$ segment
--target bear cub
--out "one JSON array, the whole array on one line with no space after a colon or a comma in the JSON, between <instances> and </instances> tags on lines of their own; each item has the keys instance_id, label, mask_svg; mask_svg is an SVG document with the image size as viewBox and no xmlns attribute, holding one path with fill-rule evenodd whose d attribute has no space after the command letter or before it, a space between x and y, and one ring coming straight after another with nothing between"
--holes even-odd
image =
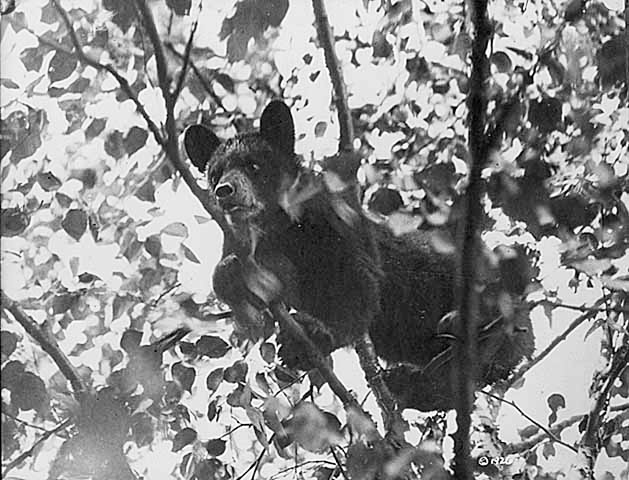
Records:
<instances>
[{"instance_id":1,"label":"bear cub","mask_svg":"<svg viewBox=\"0 0 629 480\"><path fill-rule=\"evenodd\" d=\"M431 410L452 408L453 400L450 384L453 337L444 319L453 310L457 254L444 253L432 245L430 232L423 230L395 237L387 228L368 219L356 205L347 216L348 204L324 187L305 196L294 210L286 207L286 200L303 179L313 174L300 165L294 151L294 123L289 109L282 101L272 101L261 115L259 131L241 134L223 141L204 125L190 125L184 133L184 147L193 164L207 176L211 189L232 230L226 233L223 257L213 275L215 294L232 308L237 326L255 339L269 335L267 307L271 302L282 301L297 311L296 318L324 354L351 344L369 330L378 356L387 362L385 380L403 407ZM479 308L479 384L484 385L506 377L523 358L532 354L534 343L528 311L516 293L503 291L498 269L488 273ZM303 347L287 333L279 331L280 357L287 367L305 369L312 367ZM513 308L501 308L498 298L508 294Z\"/></svg>"}]
</instances>

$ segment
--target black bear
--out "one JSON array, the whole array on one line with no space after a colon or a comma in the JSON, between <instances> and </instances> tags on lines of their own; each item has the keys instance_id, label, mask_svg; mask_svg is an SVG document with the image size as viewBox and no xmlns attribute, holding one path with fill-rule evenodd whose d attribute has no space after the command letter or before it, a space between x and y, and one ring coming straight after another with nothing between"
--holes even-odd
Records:
<instances>
[{"instance_id":1,"label":"black bear","mask_svg":"<svg viewBox=\"0 0 629 480\"><path fill-rule=\"evenodd\" d=\"M305 197L296 214L286 207L286 198L310 172L301 167L294 152L294 124L289 108L282 101L272 101L261 115L259 132L248 132L223 141L203 125L189 126L184 133L184 147L193 164L207 175L212 191L226 215L236 241L225 245L223 256L213 275L216 295L232 307L238 324L254 338L266 335L264 309L269 302L281 300L298 311L297 318L324 354L351 344L369 329L378 355L387 362L386 381L402 406L426 410L452 408L453 400L450 384L452 335L447 320L454 306L454 292L457 257L434 248L430 232L420 231L395 237L387 228L368 219L357 206L340 209L338 195L323 188ZM479 383L486 384L507 376L518 362L533 352L534 340L527 310L514 293L502 291L498 271L485 262L478 262L490 271L480 281L484 290L480 304L480 353ZM279 331L280 357L288 367L305 369L312 368L304 349L285 332ZM503 308L505 295L513 301L510 308Z\"/></svg>"}]
</instances>

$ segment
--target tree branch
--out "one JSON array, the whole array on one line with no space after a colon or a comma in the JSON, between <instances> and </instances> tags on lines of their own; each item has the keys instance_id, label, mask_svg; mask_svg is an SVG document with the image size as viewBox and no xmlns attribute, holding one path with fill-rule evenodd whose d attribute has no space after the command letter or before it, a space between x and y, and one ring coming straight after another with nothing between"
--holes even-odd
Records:
<instances>
[{"instance_id":1,"label":"tree branch","mask_svg":"<svg viewBox=\"0 0 629 480\"><path fill-rule=\"evenodd\" d=\"M40 438L36 440L29 450L21 454L14 460L7 465L4 470L2 474L3 477L6 477L9 472L19 465L25 460L34 454L35 451L40 444L44 442L52 436L55 435L70 425L73 419L67 419L53 429L45 432Z\"/></svg>"},{"instance_id":2,"label":"tree branch","mask_svg":"<svg viewBox=\"0 0 629 480\"><path fill-rule=\"evenodd\" d=\"M212 86L199 69L193 61L189 58L189 66L192 70L195 75L198 79L204 89L216 104L218 106L224 110L225 109L220 98L215 92ZM165 46L169 50L178 58L183 61L185 57L182 53L177 50L172 43L166 41Z\"/></svg>"},{"instance_id":3,"label":"tree branch","mask_svg":"<svg viewBox=\"0 0 629 480\"><path fill-rule=\"evenodd\" d=\"M326 65L332 82L334 102L336 106L340 130L339 147L340 152L352 152L354 135L351 113L347 101L347 92L342 70L334 49L334 39L325 9L324 0L312 0L313 8L318 39L324 54ZM396 399L391 393L382 377L382 370L369 333L366 333L356 341L355 348L368 383L374 393L378 404L381 409L386 430L391 432L391 427L397 422L403 421L397 407Z\"/></svg>"},{"instance_id":4,"label":"tree branch","mask_svg":"<svg viewBox=\"0 0 629 480\"><path fill-rule=\"evenodd\" d=\"M592 405L587 416L586 428L579 445L577 457L573 463L567 476L568 480L582 480L593 478L594 466L600 450L600 427L607 412L610 392L616 380L624 370L629 367L629 345L623 345L613 355L605 371L595 375L591 388Z\"/></svg>"},{"instance_id":5,"label":"tree branch","mask_svg":"<svg viewBox=\"0 0 629 480\"><path fill-rule=\"evenodd\" d=\"M342 71L341 67L334 51L334 42L332 33L325 8L324 0L312 0L316 28L319 41L324 52L326 65L330 76L333 88L333 98L339 120L340 135L339 142L339 151L349 151L353 150L353 142L354 136L353 125L350 112L347 101L347 93Z\"/></svg>"},{"instance_id":6,"label":"tree branch","mask_svg":"<svg viewBox=\"0 0 629 480\"><path fill-rule=\"evenodd\" d=\"M180 157L177 131L174 113L175 99L170 90L170 78L163 47L151 10L145 0L134 0L139 11L154 50L159 85L164 98L166 113L166 137L163 145L168 159L206 210L222 229L225 235L225 241L230 241L231 229L214 198L199 186L196 180Z\"/></svg>"},{"instance_id":7,"label":"tree branch","mask_svg":"<svg viewBox=\"0 0 629 480\"><path fill-rule=\"evenodd\" d=\"M193 23L184 52L183 57L183 61L181 71L177 80L176 86L174 91L172 95L173 97L173 103L177 103L176 102L181 92L185 80L188 67L190 60L194 36L198 27L199 19L202 7L202 1L199 4L199 10L196 18Z\"/></svg>"},{"instance_id":8,"label":"tree branch","mask_svg":"<svg viewBox=\"0 0 629 480\"><path fill-rule=\"evenodd\" d=\"M75 396L81 404L88 392L88 388L80 376L77 370L65 354L60 348L56 340L50 331L46 327L39 324L23 311L19 304L8 297L3 290L0 290L2 307L12 315L15 319L37 343L53 360L64 376L71 384Z\"/></svg>"},{"instance_id":9,"label":"tree branch","mask_svg":"<svg viewBox=\"0 0 629 480\"><path fill-rule=\"evenodd\" d=\"M505 383L507 388L509 388L519 380L531 369L538 364L545 358L578 327L585 321L589 319L598 313L598 310L593 310L603 303L605 299L599 299L591 309L578 317L560 334L538 355L529 362L523 365L511 375L511 377Z\"/></svg>"},{"instance_id":10,"label":"tree branch","mask_svg":"<svg viewBox=\"0 0 629 480\"><path fill-rule=\"evenodd\" d=\"M51 0L54 6L61 18L67 29L78 58L81 63L88 65L100 71L106 71L114 77L125 94L134 102L137 110L144 119L158 144L163 147L165 143L159 128L151 118L126 79L113 67L102 63L90 57L85 53L70 19L66 11L60 5L57 0ZM65 53L70 53L68 50L53 42L38 37L39 41Z\"/></svg>"},{"instance_id":11,"label":"tree branch","mask_svg":"<svg viewBox=\"0 0 629 480\"><path fill-rule=\"evenodd\" d=\"M504 455L519 454L526 452L533 448L543 441L549 438L549 436L545 430L519 443L507 445L503 451ZM554 436L558 436L565 429L581 421L587 417L587 413L570 417L550 427L550 431ZM610 412L614 412L623 411L629 409L629 403L626 403L610 407Z\"/></svg>"},{"instance_id":12,"label":"tree branch","mask_svg":"<svg viewBox=\"0 0 629 480\"><path fill-rule=\"evenodd\" d=\"M459 336L462 340L455 349L458 368L455 369L455 382L457 422L457 430L454 436L454 475L460 480L473 480L473 468L470 453L470 442L469 435L473 402L473 380L476 376L477 358L477 336L478 294L474 289L476 274L476 260L478 256L478 234L483 211L481 202L482 188L481 172L487 159L488 149L486 126L487 104L486 75L489 70L486 51L491 33L491 27L487 14L487 0L473 0L470 5L474 32L471 57L472 66L468 99L468 138L471 160L469 179L465 197L466 203L466 212L464 224L460 272L457 281L458 302L460 317L460 329Z\"/></svg>"},{"instance_id":13,"label":"tree branch","mask_svg":"<svg viewBox=\"0 0 629 480\"><path fill-rule=\"evenodd\" d=\"M485 391L482 391L482 393L501 402L509 405L516 409L521 415L534 425L544 432L545 436L549 438L553 441L564 446L569 449L576 453L577 449L573 446L561 440L553 431L537 421L531 417L519 407L516 403Z\"/></svg>"}]
</instances>

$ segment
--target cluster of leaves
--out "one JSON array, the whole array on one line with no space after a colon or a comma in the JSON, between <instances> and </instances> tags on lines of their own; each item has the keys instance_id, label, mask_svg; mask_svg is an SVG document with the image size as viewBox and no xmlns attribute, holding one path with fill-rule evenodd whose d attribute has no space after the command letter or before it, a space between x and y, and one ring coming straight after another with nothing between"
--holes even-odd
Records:
<instances>
[{"instance_id":1,"label":"cluster of leaves","mask_svg":"<svg viewBox=\"0 0 629 480\"><path fill-rule=\"evenodd\" d=\"M13 76L2 78L1 154L3 263L12 276L2 287L55 338L61 351L72 358L91 393L79 400L70 393L65 379L11 318L3 316L2 354L2 432L3 459L11 460L28 450L34 435L28 422L46 430L64 418L73 419L73 427L60 433L51 475L133 478L123 453L151 458L148 447L171 441L174 474L199 480L230 478L250 465L254 476L265 462L275 463L276 470L297 463L318 478L373 478L384 463L390 475L401 472L412 462L423 467L423 478L443 478L443 425L431 417L418 424L427 442L392 459L386 448L351 441L350 434L370 439L369 422L314 405L321 378L311 374L306 381L278 365L272 341L253 349L216 316L220 308L210 296L210 273L220 254L220 236L214 225L177 177L131 99L105 70L96 71L81 60L55 1L40 0L33 8L23 1L5 21L20 61ZM489 201L537 237L556 234L564 240L564 264L576 269L576 281L598 279L610 291L627 292L627 280L618 266L626 256L628 215L626 210L629 109L623 106L625 61L620 16L603 5L570 2L561 16L546 3L539 21L511 1L496 11L489 91L492 151L486 178ZM328 5L337 36L336 45L349 88L349 99L363 162L359 172L367 206L400 231L456 224L468 159L466 114L470 38L460 5L423 1L380 2L365 0L348 16L333 12L339 5ZM176 130L201 119L228 135L250 126L267 99L280 95L293 102L298 114L298 147L306 158L319 157L335 148L335 124L323 58L310 25L287 25L289 0L239 0L228 13L205 4L201 14L223 18L213 40L184 54L196 6L191 0L168 0L152 4L165 44L169 71L180 73L185 62L189 66L176 111ZM66 13L85 54L118 70L163 132L163 96L156 86L154 53L134 1L72 2ZM627 413L610 418L603 427L606 454L627 459L626 435L619 441ZM592 328L611 330L615 342L627 341L627 318L623 315L601 317ZM501 257L504 277L527 282L533 273L522 268L522 254ZM629 373L626 369L611 395L628 398ZM253 434L258 442L242 449L236 430ZM276 48L274 41L285 42L288 34L301 49ZM554 425L561 400L548 399ZM453 248L445 235L434 237L438 248ZM552 457L553 442L548 441L541 452ZM331 451L334 462L311 454ZM247 455L261 446L255 461ZM538 432L522 432L523 440Z\"/></svg>"}]
</instances>

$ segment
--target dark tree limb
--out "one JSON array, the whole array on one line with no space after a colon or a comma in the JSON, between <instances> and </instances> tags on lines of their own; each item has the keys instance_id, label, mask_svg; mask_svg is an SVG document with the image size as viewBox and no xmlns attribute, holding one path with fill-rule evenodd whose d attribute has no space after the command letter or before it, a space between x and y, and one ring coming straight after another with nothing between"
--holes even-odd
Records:
<instances>
[{"instance_id":1,"label":"dark tree limb","mask_svg":"<svg viewBox=\"0 0 629 480\"><path fill-rule=\"evenodd\" d=\"M350 109L348 108L346 86L343 77L342 69L336 56L334 49L334 40L324 4L324 0L312 0L313 9L315 18L315 24L320 45L324 52L325 60L333 88L333 98L339 120L340 135L339 142L339 151L349 151L353 150L353 143L354 135Z\"/></svg>"},{"instance_id":2,"label":"dark tree limb","mask_svg":"<svg viewBox=\"0 0 629 480\"><path fill-rule=\"evenodd\" d=\"M473 0L470 5L474 34L471 57L472 67L468 97L468 141L471 159L469 179L465 197L466 211L464 222L460 274L457 280L458 305L460 316L460 329L459 336L462 340L455 350L457 365L455 372L454 384L456 395L457 430L454 436L454 474L458 480L473 480L473 468L470 453L470 440L471 414L473 406L473 380L476 376L477 360L477 332L478 294L475 290L476 259L478 258L480 224L483 212L481 200L483 190L481 173L488 156L486 75L488 71L487 49L491 33L491 26L487 13L487 0Z\"/></svg>"},{"instance_id":3,"label":"dark tree limb","mask_svg":"<svg viewBox=\"0 0 629 480\"><path fill-rule=\"evenodd\" d=\"M604 302L604 298L597 301L593 307L572 321L564 331L560 334L541 352L529 362L523 365L510 376L506 383L507 388L513 385L519 380L531 369L541 362L545 358L578 327L584 322L599 313L596 309L601 304Z\"/></svg>"},{"instance_id":4,"label":"dark tree limb","mask_svg":"<svg viewBox=\"0 0 629 480\"><path fill-rule=\"evenodd\" d=\"M601 448L600 429L609 409L608 404L611 390L615 382L626 368L629 368L629 344L625 344L612 354L611 359L604 371L596 373L590 388L591 396L591 407L587 417L586 427L578 447L577 457L574 461L567 476L568 480L584 480L593 478L595 463Z\"/></svg>"},{"instance_id":5,"label":"dark tree limb","mask_svg":"<svg viewBox=\"0 0 629 480\"><path fill-rule=\"evenodd\" d=\"M31 448L21 454L14 460L9 463L4 469L2 475L3 478L6 477L9 472L19 465L28 458L33 455L38 446L44 442L51 437L57 434L66 428L72 423L72 419L67 419L51 430L46 431L43 435L36 440L31 447Z\"/></svg>"},{"instance_id":6,"label":"dark tree limb","mask_svg":"<svg viewBox=\"0 0 629 480\"><path fill-rule=\"evenodd\" d=\"M88 393L88 388L75 367L59 346L56 340L50 331L46 326L38 324L35 320L25 313L18 303L9 298L3 291L0 291L1 297L2 308L9 312L14 318L49 356L50 356L66 379L70 382L75 396L81 404Z\"/></svg>"},{"instance_id":7,"label":"dark tree limb","mask_svg":"<svg viewBox=\"0 0 629 480\"><path fill-rule=\"evenodd\" d=\"M147 34L154 50L159 85L164 98L166 113L166 120L165 124L166 136L163 146L166 152L168 159L181 176L190 189L213 219L217 222L227 237L230 235L231 229L215 200L207 191L201 188L187 166L181 158L179 153L178 134L175 119L174 109L176 99L170 89L171 79L162 42L159 35L152 12L145 0L134 0L144 24Z\"/></svg>"},{"instance_id":8,"label":"dark tree limb","mask_svg":"<svg viewBox=\"0 0 629 480\"><path fill-rule=\"evenodd\" d=\"M343 77L342 69L334 49L334 39L325 8L324 0L312 0L313 8L318 39L324 54L326 64L333 88L333 97L337 112L340 130L339 147L340 152L353 152L353 141L354 137L353 124L350 110L348 106L346 86ZM401 421L400 413L398 409L396 400L388 388L382 376L382 369L369 334L367 332L356 341L355 348L368 383L371 388L382 411L385 428L388 432L396 421Z\"/></svg>"},{"instance_id":9,"label":"dark tree limb","mask_svg":"<svg viewBox=\"0 0 629 480\"><path fill-rule=\"evenodd\" d=\"M624 13L625 25L625 77L626 97L629 102L629 0L625 0L625 9Z\"/></svg>"}]
</instances>

